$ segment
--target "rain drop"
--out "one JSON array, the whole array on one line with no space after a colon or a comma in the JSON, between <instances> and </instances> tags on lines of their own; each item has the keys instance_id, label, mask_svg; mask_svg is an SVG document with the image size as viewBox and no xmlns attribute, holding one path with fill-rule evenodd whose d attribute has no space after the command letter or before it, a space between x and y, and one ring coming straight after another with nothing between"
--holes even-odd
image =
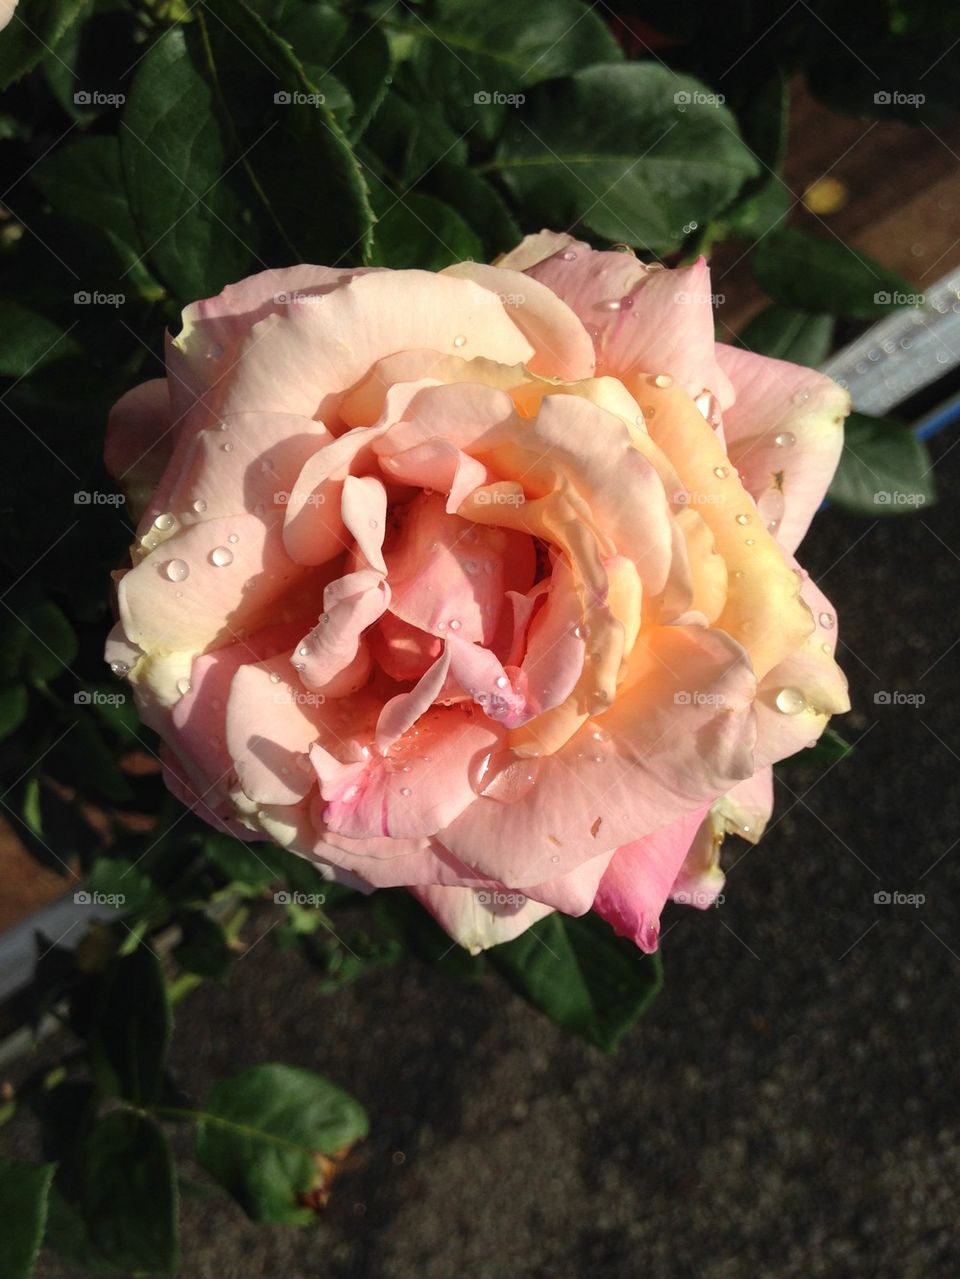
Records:
<instances>
[{"instance_id":1,"label":"rain drop","mask_svg":"<svg viewBox=\"0 0 960 1279\"><path fill-rule=\"evenodd\" d=\"M453 340L453 344L455 348L462 348L466 343L467 338L463 335L456 335Z\"/></svg>"},{"instance_id":2,"label":"rain drop","mask_svg":"<svg viewBox=\"0 0 960 1279\"><path fill-rule=\"evenodd\" d=\"M562 259L569 262L574 261L577 257L577 252L570 250L566 250L561 255Z\"/></svg>"},{"instance_id":3,"label":"rain drop","mask_svg":"<svg viewBox=\"0 0 960 1279\"><path fill-rule=\"evenodd\" d=\"M400 794L405 797L409 797L412 793L411 787L405 786L400 789Z\"/></svg>"},{"instance_id":4,"label":"rain drop","mask_svg":"<svg viewBox=\"0 0 960 1279\"><path fill-rule=\"evenodd\" d=\"M796 436L791 432L783 432L777 434L774 439L774 443L776 447L792 447L796 442Z\"/></svg>"},{"instance_id":5,"label":"rain drop","mask_svg":"<svg viewBox=\"0 0 960 1279\"><path fill-rule=\"evenodd\" d=\"M713 473L716 477L721 479L726 477L728 474L728 468L721 466L714 467Z\"/></svg>"},{"instance_id":6,"label":"rain drop","mask_svg":"<svg viewBox=\"0 0 960 1279\"><path fill-rule=\"evenodd\" d=\"M611 299L598 303L598 309L606 311L615 312L619 311L621 308L621 301L617 299Z\"/></svg>"},{"instance_id":7,"label":"rain drop","mask_svg":"<svg viewBox=\"0 0 960 1279\"><path fill-rule=\"evenodd\" d=\"M181 678L176 683L176 687L181 696L188 694L191 690L192 686L190 679L186 678Z\"/></svg>"},{"instance_id":8,"label":"rain drop","mask_svg":"<svg viewBox=\"0 0 960 1279\"><path fill-rule=\"evenodd\" d=\"M278 684L281 680L280 674L273 672L270 676L270 682L274 684Z\"/></svg>"},{"instance_id":9,"label":"rain drop","mask_svg":"<svg viewBox=\"0 0 960 1279\"><path fill-rule=\"evenodd\" d=\"M236 544L239 540L238 534L232 533L228 537L228 541L232 544Z\"/></svg>"},{"instance_id":10,"label":"rain drop","mask_svg":"<svg viewBox=\"0 0 960 1279\"><path fill-rule=\"evenodd\" d=\"M126 662L120 661L115 661L110 664L110 670L118 677L124 677L129 673L130 667Z\"/></svg>"},{"instance_id":11,"label":"rain drop","mask_svg":"<svg viewBox=\"0 0 960 1279\"><path fill-rule=\"evenodd\" d=\"M778 692L775 700L778 710L787 715L796 715L804 709L806 704L804 696L797 688L785 687Z\"/></svg>"},{"instance_id":12,"label":"rain drop","mask_svg":"<svg viewBox=\"0 0 960 1279\"><path fill-rule=\"evenodd\" d=\"M452 631L458 631L461 627L461 623L459 619L454 618L450 620L449 625L449 629Z\"/></svg>"},{"instance_id":13,"label":"rain drop","mask_svg":"<svg viewBox=\"0 0 960 1279\"><path fill-rule=\"evenodd\" d=\"M305 645L301 645L298 651L299 655L304 657L309 656L309 648Z\"/></svg>"},{"instance_id":14,"label":"rain drop","mask_svg":"<svg viewBox=\"0 0 960 1279\"><path fill-rule=\"evenodd\" d=\"M673 382L672 376L662 373L653 377L652 381L655 386L662 389L672 386Z\"/></svg>"},{"instance_id":15,"label":"rain drop","mask_svg":"<svg viewBox=\"0 0 960 1279\"><path fill-rule=\"evenodd\" d=\"M193 510L198 514L201 514L206 511L207 507L206 501L202 499L196 499L192 505Z\"/></svg>"},{"instance_id":16,"label":"rain drop","mask_svg":"<svg viewBox=\"0 0 960 1279\"><path fill-rule=\"evenodd\" d=\"M832 629L835 624L835 618L833 614L828 612L821 612L818 619L821 626L826 629Z\"/></svg>"},{"instance_id":17,"label":"rain drop","mask_svg":"<svg viewBox=\"0 0 960 1279\"><path fill-rule=\"evenodd\" d=\"M154 522L154 527L162 531L168 531L174 528L176 524L176 518L170 513L164 513L157 516Z\"/></svg>"},{"instance_id":18,"label":"rain drop","mask_svg":"<svg viewBox=\"0 0 960 1279\"><path fill-rule=\"evenodd\" d=\"M183 559L175 559L168 562L165 567L165 573L167 578L173 582L180 582L186 579L189 574L189 565Z\"/></svg>"},{"instance_id":19,"label":"rain drop","mask_svg":"<svg viewBox=\"0 0 960 1279\"><path fill-rule=\"evenodd\" d=\"M740 513L735 518L737 523L742 526L749 524L751 517L747 514Z\"/></svg>"},{"instance_id":20,"label":"rain drop","mask_svg":"<svg viewBox=\"0 0 960 1279\"><path fill-rule=\"evenodd\" d=\"M227 547L221 546L213 548L209 556L210 563L217 567L223 567L227 566L233 562L233 553Z\"/></svg>"}]
</instances>

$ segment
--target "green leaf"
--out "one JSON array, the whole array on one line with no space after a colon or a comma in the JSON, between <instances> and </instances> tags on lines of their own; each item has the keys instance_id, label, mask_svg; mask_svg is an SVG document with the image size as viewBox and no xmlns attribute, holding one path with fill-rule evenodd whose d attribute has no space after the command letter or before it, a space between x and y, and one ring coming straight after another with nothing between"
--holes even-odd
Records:
<instances>
[{"instance_id":1,"label":"green leaf","mask_svg":"<svg viewBox=\"0 0 960 1279\"><path fill-rule=\"evenodd\" d=\"M111 1113L100 1119L83 1141L79 1159L80 1211L92 1247L109 1263L124 1270L171 1273L176 1269L178 1254L177 1220L178 1202L175 1174L168 1142L162 1130L148 1117L124 1111Z\"/></svg>"},{"instance_id":2,"label":"green leaf","mask_svg":"<svg viewBox=\"0 0 960 1279\"><path fill-rule=\"evenodd\" d=\"M45 682L54 678L74 662L77 652L77 641L72 625L61 609L49 599L41 599L27 605L21 614L22 622L29 635L25 649L24 662L25 673L29 679Z\"/></svg>"},{"instance_id":3,"label":"green leaf","mask_svg":"<svg viewBox=\"0 0 960 1279\"><path fill-rule=\"evenodd\" d=\"M0 687L0 740L4 740L19 728L26 717L28 706L28 695L26 687L19 683L11 683Z\"/></svg>"},{"instance_id":4,"label":"green leaf","mask_svg":"<svg viewBox=\"0 0 960 1279\"><path fill-rule=\"evenodd\" d=\"M522 94L523 89L591 65L621 62L624 55L600 12L578 0L529 0L522 6L503 5L502 0L437 0L424 21L416 13L403 29L414 42L411 68L428 109L442 103L443 113L458 132L470 126L489 141L496 138L516 107L496 97Z\"/></svg>"},{"instance_id":5,"label":"green leaf","mask_svg":"<svg viewBox=\"0 0 960 1279\"><path fill-rule=\"evenodd\" d=\"M66 328L47 319L10 298L0 298L0 330L3 334L3 342L0 346L0 376L15 378L25 377L40 370L48 363L77 353L79 349Z\"/></svg>"},{"instance_id":6,"label":"green leaf","mask_svg":"<svg viewBox=\"0 0 960 1279\"><path fill-rule=\"evenodd\" d=\"M43 1237L47 1215L49 1191L55 1168L53 1164L32 1166L10 1160L0 1156L0 1220L3 1224L3 1273L6 1279L28 1279L32 1274Z\"/></svg>"},{"instance_id":7,"label":"green leaf","mask_svg":"<svg viewBox=\"0 0 960 1279\"><path fill-rule=\"evenodd\" d=\"M86 5L88 0L29 0L29 4L23 4L14 9L9 24L0 35L0 89L5 89L33 68L58 42L76 20Z\"/></svg>"},{"instance_id":8,"label":"green leaf","mask_svg":"<svg viewBox=\"0 0 960 1279\"><path fill-rule=\"evenodd\" d=\"M395 939L420 960L437 966L448 975L459 980L478 981L483 975L486 967L485 956L471 955L466 949L452 942L449 936L406 889L384 889L376 891L371 900L371 913L376 926L389 938Z\"/></svg>"},{"instance_id":9,"label":"green leaf","mask_svg":"<svg viewBox=\"0 0 960 1279\"><path fill-rule=\"evenodd\" d=\"M726 108L706 100L710 95L699 82L650 62L590 67L567 79L536 87L502 139L494 164L522 204L527 222L553 226L580 223L601 236L663 253L678 248L692 227L704 225L731 201L745 180L757 172L757 162L740 139L734 119Z\"/></svg>"},{"instance_id":10,"label":"green leaf","mask_svg":"<svg viewBox=\"0 0 960 1279\"><path fill-rule=\"evenodd\" d=\"M844 446L839 465L828 493L829 499L842 508L856 514L874 517L915 513L921 506L931 505L936 499L931 458L924 442L908 427L894 420L853 413L846 419Z\"/></svg>"},{"instance_id":11,"label":"green leaf","mask_svg":"<svg viewBox=\"0 0 960 1279\"><path fill-rule=\"evenodd\" d=\"M272 846L260 843L250 845L222 834L211 833L204 840L204 853L232 883L257 892L261 891L276 882L282 875L280 860L276 855L278 851Z\"/></svg>"},{"instance_id":12,"label":"green leaf","mask_svg":"<svg viewBox=\"0 0 960 1279\"><path fill-rule=\"evenodd\" d=\"M337 75L349 89L355 110L346 133L352 142L361 137L379 109L389 89L393 61L389 42L378 24L369 22L359 15L350 24L334 59Z\"/></svg>"},{"instance_id":13,"label":"green leaf","mask_svg":"<svg viewBox=\"0 0 960 1279\"><path fill-rule=\"evenodd\" d=\"M399 269L417 268L428 270L439 270L453 263L483 257L481 241L457 212L433 197L416 193L397 198L385 193L375 199L374 205L377 210L383 209L375 227L373 251L370 260L372 264Z\"/></svg>"},{"instance_id":14,"label":"green leaf","mask_svg":"<svg viewBox=\"0 0 960 1279\"><path fill-rule=\"evenodd\" d=\"M138 913L152 906L160 906L162 898L150 876L125 858L113 857L98 857L94 862L85 880L89 891L105 897L117 899L115 904L126 913Z\"/></svg>"},{"instance_id":15,"label":"green leaf","mask_svg":"<svg viewBox=\"0 0 960 1279\"><path fill-rule=\"evenodd\" d=\"M303 1069L270 1063L247 1067L214 1086L198 1119L196 1141L197 1160L238 1202L252 1220L297 1224L309 1221L313 1213L299 1199L318 1183L317 1155L333 1154L367 1135L367 1121L363 1110L353 1098L325 1078Z\"/></svg>"},{"instance_id":16,"label":"green leaf","mask_svg":"<svg viewBox=\"0 0 960 1279\"><path fill-rule=\"evenodd\" d=\"M592 913L576 919L554 913L514 940L494 947L488 952L492 963L499 968L519 993L563 1028L577 1033L599 1048L610 1051L650 1004L662 985L659 954L645 955L631 942L615 936L610 926Z\"/></svg>"},{"instance_id":17,"label":"green leaf","mask_svg":"<svg viewBox=\"0 0 960 1279\"><path fill-rule=\"evenodd\" d=\"M163 291L142 263L137 233L124 187L120 146L117 136L98 135L76 138L50 152L31 172L31 180L56 210L69 214L70 219L95 226L109 243L118 263L118 272L128 275L142 296L153 299L159 298Z\"/></svg>"},{"instance_id":18,"label":"green leaf","mask_svg":"<svg viewBox=\"0 0 960 1279\"><path fill-rule=\"evenodd\" d=\"M389 94L365 135L365 146L373 148L379 163L378 170L384 167L397 186L407 188L429 175L443 161L461 168L466 165L467 151L466 143L441 116L431 111L414 107L396 92ZM383 182L375 179L371 189L373 199L382 198L386 188Z\"/></svg>"},{"instance_id":19,"label":"green leaf","mask_svg":"<svg viewBox=\"0 0 960 1279\"><path fill-rule=\"evenodd\" d=\"M482 242L482 260L489 261L515 247L522 238L522 233L502 196L488 180L461 166L441 160L431 171L426 179L425 190L454 208L467 222Z\"/></svg>"},{"instance_id":20,"label":"green leaf","mask_svg":"<svg viewBox=\"0 0 960 1279\"><path fill-rule=\"evenodd\" d=\"M849 756L855 748L833 729L827 727L815 745L802 750L782 761L780 766L815 764L820 765L830 765Z\"/></svg>"},{"instance_id":21,"label":"green leaf","mask_svg":"<svg viewBox=\"0 0 960 1279\"><path fill-rule=\"evenodd\" d=\"M747 350L768 356L815 368L825 361L831 349L835 322L831 315L811 313L780 305L774 304L767 307L752 319L737 339L737 344Z\"/></svg>"},{"instance_id":22,"label":"green leaf","mask_svg":"<svg viewBox=\"0 0 960 1279\"><path fill-rule=\"evenodd\" d=\"M756 279L774 300L786 306L814 312L823 312L850 319L872 319L908 304L903 299L918 298L918 292L901 275L837 240L827 240L785 227L768 235L758 243L751 260Z\"/></svg>"},{"instance_id":23,"label":"green leaf","mask_svg":"<svg viewBox=\"0 0 960 1279\"><path fill-rule=\"evenodd\" d=\"M153 1102L160 1093L171 1028L171 1015L168 997L159 961L146 944L141 944L128 956L115 960L103 975L98 983L88 1035L88 1046L94 1075L104 1092L141 1104Z\"/></svg>"},{"instance_id":24,"label":"green leaf","mask_svg":"<svg viewBox=\"0 0 960 1279\"><path fill-rule=\"evenodd\" d=\"M230 953L227 937L221 925L202 912L191 912L182 920L183 938L173 951L173 956L183 969L200 976L218 980L222 979L229 965Z\"/></svg>"},{"instance_id":25,"label":"green leaf","mask_svg":"<svg viewBox=\"0 0 960 1279\"><path fill-rule=\"evenodd\" d=\"M197 33L180 28L168 31L143 58L133 79L120 127L121 154L130 207L142 245L161 278L183 302L216 294L226 283L246 275L257 261L260 233L245 212L248 192L240 188L230 149L217 113L214 87L204 72Z\"/></svg>"}]
</instances>

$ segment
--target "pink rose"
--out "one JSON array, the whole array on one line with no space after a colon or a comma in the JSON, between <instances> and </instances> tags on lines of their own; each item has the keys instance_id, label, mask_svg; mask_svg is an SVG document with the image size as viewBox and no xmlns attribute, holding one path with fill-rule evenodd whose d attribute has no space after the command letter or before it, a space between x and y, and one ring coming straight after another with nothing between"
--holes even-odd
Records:
<instances>
[{"instance_id":1,"label":"pink rose","mask_svg":"<svg viewBox=\"0 0 960 1279\"><path fill-rule=\"evenodd\" d=\"M819 373L715 343L707 265L665 271L543 231L491 266L463 263L439 273L299 267L257 275L185 310L181 334L168 342L167 377L138 386L116 405L108 427L107 463L142 511L132 567L117 576L119 618L106 657L133 685L142 716L164 738L168 786L209 821L247 838L269 838L314 861L323 874L364 887L406 886L462 945L476 950L513 937L553 909L576 915L594 909L645 950L656 949L659 915L668 896L705 906L723 883L717 852L727 830L757 839L771 810L771 764L818 738L831 714L848 709L844 677L832 657L837 636L834 609L792 559L840 457L847 394Z\"/></svg>"}]
</instances>

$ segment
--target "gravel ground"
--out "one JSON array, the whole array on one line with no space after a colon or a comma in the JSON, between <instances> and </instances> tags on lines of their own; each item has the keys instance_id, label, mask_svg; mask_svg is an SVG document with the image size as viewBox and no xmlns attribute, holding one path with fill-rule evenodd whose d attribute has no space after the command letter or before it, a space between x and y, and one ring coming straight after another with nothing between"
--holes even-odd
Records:
<instances>
[{"instance_id":1,"label":"gravel ground","mask_svg":"<svg viewBox=\"0 0 960 1279\"><path fill-rule=\"evenodd\" d=\"M704 914L671 908L665 922L666 989L645 1019L610 1058L572 1039L532 1012L493 975L474 988L414 963L373 974L333 998L321 997L301 963L265 942L236 964L226 986L199 991L180 1012L174 1062L180 1083L193 1095L239 1064L276 1059L318 1069L352 1090L369 1109L372 1130L315 1229L255 1227L217 1195L185 1199L182 1275L188 1279L422 1279L655 1275L668 1279L811 1278L952 1279L960 1273L956 1186L960 1183L960 1135L954 1083L960 1042L956 1013L960 954L960 814L957 690L957 507L954 499L960 452L942 441L941 504L918 516L864 523L827 511L807 543L804 562L842 610L843 655L857 707L841 726L846 736L861 739L855 757L824 775L795 768L779 786L776 822L758 850L730 846L726 903ZM924 693L923 707L874 704L879 690ZM926 894L920 907L876 904L880 890ZM39 1276L60 1279L69 1272L45 1259Z\"/></svg>"}]
</instances>

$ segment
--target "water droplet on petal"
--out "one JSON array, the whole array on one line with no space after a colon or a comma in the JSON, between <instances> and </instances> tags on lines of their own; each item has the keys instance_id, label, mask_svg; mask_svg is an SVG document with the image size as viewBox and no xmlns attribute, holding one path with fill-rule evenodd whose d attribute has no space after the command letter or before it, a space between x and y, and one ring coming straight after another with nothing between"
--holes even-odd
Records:
<instances>
[{"instance_id":1,"label":"water droplet on petal","mask_svg":"<svg viewBox=\"0 0 960 1279\"><path fill-rule=\"evenodd\" d=\"M209 360L217 360L221 358L223 354L223 347L217 343L212 343L208 348L206 352L206 358Z\"/></svg>"},{"instance_id":2,"label":"water droplet on petal","mask_svg":"<svg viewBox=\"0 0 960 1279\"><path fill-rule=\"evenodd\" d=\"M462 348L466 343L467 338L463 335L456 335L453 340L453 344L455 348Z\"/></svg>"},{"instance_id":3,"label":"water droplet on petal","mask_svg":"<svg viewBox=\"0 0 960 1279\"><path fill-rule=\"evenodd\" d=\"M572 250L566 250L560 255L564 261L574 261L577 257L577 253Z\"/></svg>"},{"instance_id":4,"label":"water droplet on petal","mask_svg":"<svg viewBox=\"0 0 960 1279\"><path fill-rule=\"evenodd\" d=\"M192 507L197 514L201 514L206 511L207 507L206 501L202 499L198 499L193 502Z\"/></svg>"},{"instance_id":5,"label":"water droplet on petal","mask_svg":"<svg viewBox=\"0 0 960 1279\"><path fill-rule=\"evenodd\" d=\"M501 689L507 687L509 683L508 679L504 674L496 678L496 686Z\"/></svg>"},{"instance_id":6,"label":"water droplet on petal","mask_svg":"<svg viewBox=\"0 0 960 1279\"><path fill-rule=\"evenodd\" d=\"M750 515L741 513L735 517L737 523L742 526L749 524L751 519Z\"/></svg>"},{"instance_id":7,"label":"water droplet on petal","mask_svg":"<svg viewBox=\"0 0 960 1279\"><path fill-rule=\"evenodd\" d=\"M188 694L191 690L192 686L191 682L189 678L181 678L176 683L176 687L181 696Z\"/></svg>"},{"instance_id":8,"label":"water droplet on petal","mask_svg":"<svg viewBox=\"0 0 960 1279\"><path fill-rule=\"evenodd\" d=\"M180 582L185 580L189 575L189 566L186 561L179 559L173 559L168 562L165 567L165 574L168 579L173 582Z\"/></svg>"},{"instance_id":9,"label":"water droplet on petal","mask_svg":"<svg viewBox=\"0 0 960 1279\"><path fill-rule=\"evenodd\" d=\"M804 404L810 397L810 390L807 388L800 388L792 396L792 402L796 404Z\"/></svg>"},{"instance_id":10,"label":"water droplet on petal","mask_svg":"<svg viewBox=\"0 0 960 1279\"><path fill-rule=\"evenodd\" d=\"M792 447L796 442L796 436L791 432L783 432L777 434L774 438L774 443L776 447Z\"/></svg>"},{"instance_id":11,"label":"water droplet on petal","mask_svg":"<svg viewBox=\"0 0 960 1279\"><path fill-rule=\"evenodd\" d=\"M228 534L228 541L232 544L236 544L239 540L239 536L234 533Z\"/></svg>"},{"instance_id":12,"label":"water droplet on petal","mask_svg":"<svg viewBox=\"0 0 960 1279\"><path fill-rule=\"evenodd\" d=\"M835 624L835 617L832 613L824 611L820 613L818 618L820 626L826 629L832 629Z\"/></svg>"},{"instance_id":13,"label":"water droplet on petal","mask_svg":"<svg viewBox=\"0 0 960 1279\"><path fill-rule=\"evenodd\" d=\"M278 684L281 680L280 674L273 672L270 676L270 682L274 684Z\"/></svg>"},{"instance_id":14,"label":"water droplet on petal","mask_svg":"<svg viewBox=\"0 0 960 1279\"><path fill-rule=\"evenodd\" d=\"M728 474L728 468L721 466L714 467L713 473L716 477L721 479L726 477Z\"/></svg>"},{"instance_id":15,"label":"water droplet on petal","mask_svg":"<svg viewBox=\"0 0 960 1279\"><path fill-rule=\"evenodd\" d=\"M611 299L597 303L597 309L613 312L618 312L621 308L621 301L617 299Z\"/></svg>"},{"instance_id":16,"label":"water droplet on petal","mask_svg":"<svg viewBox=\"0 0 960 1279\"><path fill-rule=\"evenodd\" d=\"M229 452L233 451L233 446L230 442L226 442L220 446L223 452Z\"/></svg>"},{"instance_id":17,"label":"water droplet on petal","mask_svg":"<svg viewBox=\"0 0 960 1279\"><path fill-rule=\"evenodd\" d=\"M130 667L126 662L120 661L115 661L110 664L110 670L118 677L124 677L129 673Z\"/></svg>"},{"instance_id":18,"label":"water droplet on petal","mask_svg":"<svg viewBox=\"0 0 960 1279\"><path fill-rule=\"evenodd\" d=\"M304 657L309 655L309 649L307 645L301 645L298 650L299 655Z\"/></svg>"},{"instance_id":19,"label":"water droplet on petal","mask_svg":"<svg viewBox=\"0 0 960 1279\"><path fill-rule=\"evenodd\" d=\"M653 384L658 388L665 389L673 385L673 378L668 374L663 373L655 375L652 379Z\"/></svg>"},{"instance_id":20,"label":"water droplet on petal","mask_svg":"<svg viewBox=\"0 0 960 1279\"><path fill-rule=\"evenodd\" d=\"M223 567L227 566L233 562L233 552L224 546L217 546L210 552L209 559L210 563L217 567Z\"/></svg>"},{"instance_id":21,"label":"water droplet on petal","mask_svg":"<svg viewBox=\"0 0 960 1279\"><path fill-rule=\"evenodd\" d=\"M454 618L450 620L449 625L449 629L452 631L458 631L461 627L461 623L459 619Z\"/></svg>"},{"instance_id":22,"label":"water droplet on petal","mask_svg":"<svg viewBox=\"0 0 960 1279\"><path fill-rule=\"evenodd\" d=\"M162 531L168 531L174 528L176 524L176 519L172 513L162 513L155 518L154 523L154 527Z\"/></svg>"},{"instance_id":23,"label":"water droplet on petal","mask_svg":"<svg viewBox=\"0 0 960 1279\"><path fill-rule=\"evenodd\" d=\"M540 767L540 760L522 757L509 750L501 750L485 755L471 776L471 785L477 794L504 804L516 802L529 792L535 784Z\"/></svg>"},{"instance_id":24,"label":"water droplet on petal","mask_svg":"<svg viewBox=\"0 0 960 1279\"><path fill-rule=\"evenodd\" d=\"M412 792L411 787L405 786L400 788L400 794L405 797L411 796Z\"/></svg>"},{"instance_id":25,"label":"water droplet on petal","mask_svg":"<svg viewBox=\"0 0 960 1279\"><path fill-rule=\"evenodd\" d=\"M778 710L787 715L795 715L802 711L806 705L805 697L797 688L785 687L778 692L775 701Z\"/></svg>"}]
</instances>

